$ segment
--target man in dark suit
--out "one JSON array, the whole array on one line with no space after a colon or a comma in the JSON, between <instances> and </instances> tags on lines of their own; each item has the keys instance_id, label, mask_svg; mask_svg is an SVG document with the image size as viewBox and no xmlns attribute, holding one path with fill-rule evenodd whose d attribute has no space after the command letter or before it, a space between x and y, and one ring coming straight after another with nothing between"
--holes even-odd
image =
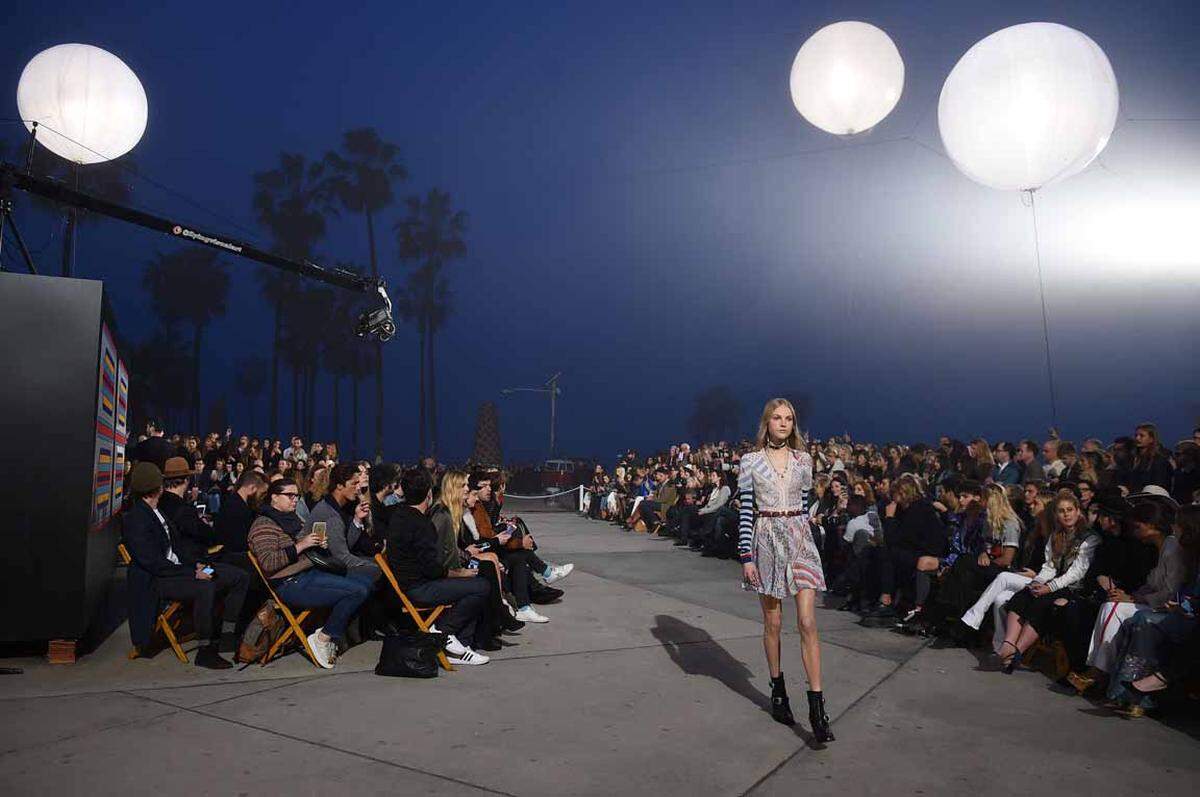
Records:
<instances>
[{"instance_id":1,"label":"man in dark suit","mask_svg":"<svg viewBox=\"0 0 1200 797\"><path fill-rule=\"evenodd\" d=\"M150 419L146 425L147 438L136 445L130 453L130 462L150 462L156 465L160 472L164 472L167 459L176 456L179 452L164 436L163 422L156 419Z\"/></svg>"},{"instance_id":2,"label":"man in dark suit","mask_svg":"<svg viewBox=\"0 0 1200 797\"><path fill-rule=\"evenodd\" d=\"M160 512L158 507L163 491L163 474L152 462L139 462L131 472L128 486L134 502L124 518L122 537L132 559L127 575L131 639L139 650L147 653L160 599L190 601L193 607L194 629L203 646L196 653L195 665L212 669L229 669L233 664L220 656L218 648L222 629L221 613L217 599L223 599L225 608L235 618L239 612L249 584L248 574L235 567L204 561L194 545L181 535Z\"/></svg>"},{"instance_id":3,"label":"man in dark suit","mask_svg":"<svg viewBox=\"0 0 1200 797\"><path fill-rule=\"evenodd\" d=\"M1018 455L1018 460L1022 468L1022 476L1021 483L1025 484L1032 481L1044 482L1046 477L1042 467L1037 458L1039 449L1037 444L1033 440L1025 439L1019 444Z\"/></svg>"},{"instance_id":4,"label":"man in dark suit","mask_svg":"<svg viewBox=\"0 0 1200 797\"><path fill-rule=\"evenodd\" d=\"M992 482L1003 485L1021 485L1021 468L1014 460L1016 449L1010 442L1001 442L996 445L994 452L995 464L991 476Z\"/></svg>"},{"instance_id":5,"label":"man in dark suit","mask_svg":"<svg viewBox=\"0 0 1200 797\"><path fill-rule=\"evenodd\" d=\"M223 495L221 507L214 524L214 534L216 542L224 546L223 555L239 553L243 554L248 550L247 535L256 515L254 508L266 493L267 481L261 474L253 470L245 470L239 478L232 491Z\"/></svg>"}]
</instances>

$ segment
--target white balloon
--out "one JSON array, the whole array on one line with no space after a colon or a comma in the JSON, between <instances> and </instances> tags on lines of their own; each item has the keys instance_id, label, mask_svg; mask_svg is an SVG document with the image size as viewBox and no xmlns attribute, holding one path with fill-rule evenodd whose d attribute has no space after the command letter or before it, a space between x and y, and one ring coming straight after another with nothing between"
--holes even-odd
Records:
<instances>
[{"instance_id":1,"label":"white balloon","mask_svg":"<svg viewBox=\"0 0 1200 797\"><path fill-rule=\"evenodd\" d=\"M836 135L852 135L873 127L888 115L898 102L904 86L904 63L894 43L884 31L867 23L856 21L842 21L823 27L806 40L795 57L790 74L790 89L793 103L802 116L816 127Z\"/></svg>"},{"instance_id":2,"label":"white balloon","mask_svg":"<svg viewBox=\"0 0 1200 797\"><path fill-rule=\"evenodd\" d=\"M1060 24L1039 22L1016 25L996 32L972 46L956 64L943 85L938 108L939 129L946 152L958 168L971 179L996 189L1033 190L1066 178L1083 170L1106 146L1114 128L1120 95L1113 69L1103 50L1084 33Z\"/></svg>"},{"instance_id":3,"label":"white balloon","mask_svg":"<svg viewBox=\"0 0 1200 797\"><path fill-rule=\"evenodd\" d=\"M37 141L58 155L81 165L114 159L128 152L138 143L146 128L148 113L147 97L141 83L131 69L116 56L102 49L87 44L63 44L42 51L27 64L19 80L17 95L18 110L28 129L32 129L32 122L39 122Z\"/></svg>"}]
</instances>

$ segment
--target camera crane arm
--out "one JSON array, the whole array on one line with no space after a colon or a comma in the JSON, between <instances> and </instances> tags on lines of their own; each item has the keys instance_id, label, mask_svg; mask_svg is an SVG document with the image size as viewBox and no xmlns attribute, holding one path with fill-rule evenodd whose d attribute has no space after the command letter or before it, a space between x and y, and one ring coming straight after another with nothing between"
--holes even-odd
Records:
<instances>
[{"instance_id":1,"label":"camera crane arm","mask_svg":"<svg viewBox=\"0 0 1200 797\"><path fill-rule=\"evenodd\" d=\"M361 314L355 332L360 337L377 336L382 342L390 339L395 333L391 302L382 279L369 278L344 269L329 269L307 261L296 261L258 248L242 241L206 231L103 199L69 187L57 181L23 172L10 164L0 162L0 213L11 213L11 191L16 188L58 203L97 213L151 230L213 248L348 290L377 294L383 302L383 307ZM32 264L25 247L18 237L26 262Z\"/></svg>"}]
</instances>

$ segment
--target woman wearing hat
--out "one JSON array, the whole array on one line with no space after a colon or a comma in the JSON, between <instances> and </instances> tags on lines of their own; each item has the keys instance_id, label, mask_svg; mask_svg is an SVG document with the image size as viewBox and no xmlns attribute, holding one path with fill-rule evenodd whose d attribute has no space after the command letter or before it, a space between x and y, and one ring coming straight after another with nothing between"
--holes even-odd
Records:
<instances>
[{"instance_id":1,"label":"woman wearing hat","mask_svg":"<svg viewBox=\"0 0 1200 797\"><path fill-rule=\"evenodd\" d=\"M1130 519L1135 539L1142 544L1158 549L1158 562L1146 577L1143 585L1131 593L1114 585L1107 592L1108 601L1102 604L1094 625L1088 653L1088 664L1095 673L1109 674L1116 668L1116 640L1123 624L1141 610L1157 610L1174 598L1188 575L1188 561L1176 535L1172 533L1164 511L1154 504L1142 504L1134 507ZM1071 681L1079 689L1090 676L1083 676ZM1097 676L1091 675L1090 680L1094 681Z\"/></svg>"}]
</instances>

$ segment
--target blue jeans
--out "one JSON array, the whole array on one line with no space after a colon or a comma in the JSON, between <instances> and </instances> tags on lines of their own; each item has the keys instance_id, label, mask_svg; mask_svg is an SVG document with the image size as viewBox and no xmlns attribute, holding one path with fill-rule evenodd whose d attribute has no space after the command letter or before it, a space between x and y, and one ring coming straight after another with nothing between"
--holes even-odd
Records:
<instances>
[{"instance_id":1,"label":"blue jeans","mask_svg":"<svg viewBox=\"0 0 1200 797\"><path fill-rule=\"evenodd\" d=\"M371 588L363 579L337 575L314 569L310 569L274 585L275 591L291 608L313 608L332 607L332 611L323 626L325 633L337 640L344 636L347 623L371 593Z\"/></svg>"}]
</instances>

